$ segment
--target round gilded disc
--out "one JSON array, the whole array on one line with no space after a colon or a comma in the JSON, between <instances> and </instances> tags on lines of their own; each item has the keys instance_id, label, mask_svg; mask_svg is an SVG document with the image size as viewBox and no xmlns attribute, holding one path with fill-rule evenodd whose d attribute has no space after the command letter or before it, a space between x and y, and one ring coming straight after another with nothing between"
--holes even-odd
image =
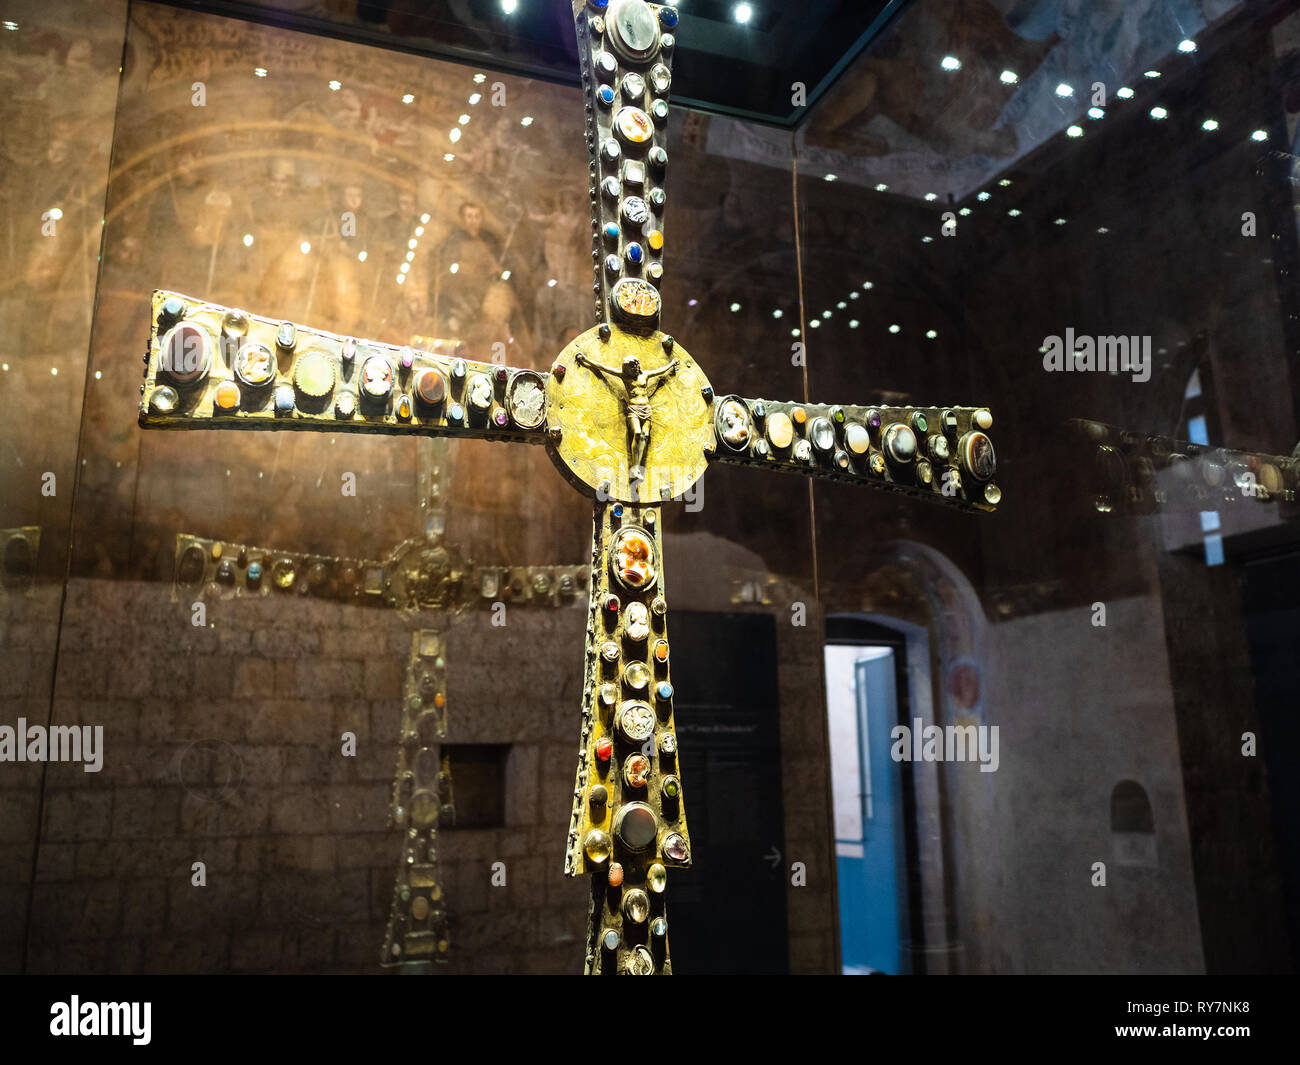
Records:
<instances>
[{"instance_id":1,"label":"round gilded disc","mask_svg":"<svg viewBox=\"0 0 1300 1065\"><path fill-rule=\"evenodd\" d=\"M653 327L658 321L661 305L661 299L657 290L647 282L636 278L624 278L615 284L610 296L611 309L618 320L634 327Z\"/></svg>"},{"instance_id":2,"label":"round gilded disc","mask_svg":"<svg viewBox=\"0 0 1300 1065\"><path fill-rule=\"evenodd\" d=\"M529 370L523 370L516 373L510 383L506 403L509 414L514 423L522 428L531 429L539 427L545 421L545 389L543 380L539 374Z\"/></svg>"},{"instance_id":3,"label":"round gilded disc","mask_svg":"<svg viewBox=\"0 0 1300 1065\"><path fill-rule=\"evenodd\" d=\"M794 432L793 424L789 416L782 412L772 412L767 419L767 438L774 449L787 449L793 440Z\"/></svg>"},{"instance_id":4,"label":"round gilded disc","mask_svg":"<svg viewBox=\"0 0 1300 1065\"><path fill-rule=\"evenodd\" d=\"M275 356L268 346L259 342L251 341L240 346L234 360L233 370L239 381L251 388L260 388L270 383L276 375L277 367Z\"/></svg>"},{"instance_id":5,"label":"round gilded disc","mask_svg":"<svg viewBox=\"0 0 1300 1065\"><path fill-rule=\"evenodd\" d=\"M648 686L650 678L650 671L644 662L635 661L630 663L625 667L623 675L623 683L634 692L644 692Z\"/></svg>"},{"instance_id":6,"label":"round gilded disc","mask_svg":"<svg viewBox=\"0 0 1300 1065\"><path fill-rule=\"evenodd\" d=\"M321 352L306 352L297 360L293 373L294 385L301 394L314 399L320 399L332 393L335 382L335 371L333 361Z\"/></svg>"},{"instance_id":7,"label":"round gilded disc","mask_svg":"<svg viewBox=\"0 0 1300 1065\"><path fill-rule=\"evenodd\" d=\"M643 703L629 703L618 714L618 727L620 732L628 741L638 744L644 743L654 734L656 723L655 714L649 706Z\"/></svg>"},{"instance_id":8,"label":"round gilded disc","mask_svg":"<svg viewBox=\"0 0 1300 1065\"><path fill-rule=\"evenodd\" d=\"M572 341L555 361L565 372L553 371L546 380L547 445L555 465L577 488L610 502L645 503L680 496L703 475L708 463L706 449L716 445L712 405L704 397L709 380L680 343L665 349L665 335L654 331L644 335L614 323L606 340L595 327ZM630 282L640 290L639 307L658 309L658 293L646 282L626 278L614 287L614 306Z\"/></svg>"},{"instance_id":9,"label":"round gilded disc","mask_svg":"<svg viewBox=\"0 0 1300 1065\"><path fill-rule=\"evenodd\" d=\"M614 116L614 129L624 143L635 146L643 145L652 139L654 131L653 123L649 115L639 107L626 106L619 109Z\"/></svg>"}]
</instances>

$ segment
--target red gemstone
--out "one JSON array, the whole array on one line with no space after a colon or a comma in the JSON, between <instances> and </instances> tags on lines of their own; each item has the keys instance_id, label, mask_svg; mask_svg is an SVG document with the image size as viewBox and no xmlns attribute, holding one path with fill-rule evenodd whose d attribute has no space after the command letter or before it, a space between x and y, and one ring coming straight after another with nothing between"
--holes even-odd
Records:
<instances>
[{"instance_id":1,"label":"red gemstone","mask_svg":"<svg viewBox=\"0 0 1300 1065\"><path fill-rule=\"evenodd\" d=\"M566 368L564 364L558 362L552 367L552 372L557 381L562 381L566 372Z\"/></svg>"},{"instance_id":2,"label":"red gemstone","mask_svg":"<svg viewBox=\"0 0 1300 1065\"><path fill-rule=\"evenodd\" d=\"M595 748L595 752L598 759L602 761L609 761L612 754L613 746L612 741L607 737L602 737L597 742Z\"/></svg>"}]
</instances>

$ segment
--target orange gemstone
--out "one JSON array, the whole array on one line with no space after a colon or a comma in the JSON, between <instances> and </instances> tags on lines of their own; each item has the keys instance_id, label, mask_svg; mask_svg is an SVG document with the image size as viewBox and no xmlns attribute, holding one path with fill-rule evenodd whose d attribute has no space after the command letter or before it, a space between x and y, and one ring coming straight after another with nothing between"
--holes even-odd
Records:
<instances>
[{"instance_id":1,"label":"orange gemstone","mask_svg":"<svg viewBox=\"0 0 1300 1065\"><path fill-rule=\"evenodd\" d=\"M214 399L216 406L223 410L232 410L239 406L240 394L237 385L230 381L223 381L216 388Z\"/></svg>"},{"instance_id":2,"label":"orange gemstone","mask_svg":"<svg viewBox=\"0 0 1300 1065\"><path fill-rule=\"evenodd\" d=\"M668 658L668 645L666 641L660 640L656 645L654 651L655 659L659 662L666 662Z\"/></svg>"},{"instance_id":3,"label":"orange gemstone","mask_svg":"<svg viewBox=\"0 0 1300 1065\"><path fill-rule=\"evenodd\" d=\"M662 249L664 242L663 233L658 230L652 230L647 236L647 243L651 250L658 251Z\"/></svg>"},{"instance_id":4,"label":"orange gemstone","mask_svg":"<svg viewBox=\"0 0 1300 1065\"><path fill-rule=\"evenodd\" d=\"M446 704L446 698L444 694L440 692L435 695L434 703L437 708L440 709L444 708Z\"/></svg>"},{"instance_id":5,"label":"orange gemstone","mask_svg":"<svg viewBox=\"0 0 1300 1065\"><path fill-rule=\"evenodd\" d=\"M610 865L608 872L608 882L611 887L617 887L621 885L623 881L624 875L623 866L619 863L615 862Z\"/></svg>"},{"instance_id":6,"label":"orange gemstone","mask_svg":"<svg viewBox=\"0 0 1300 1065\"><path fill-rule=\"evenodd\" d=\"M806 420L806 411L801 407L796 407L791 411L794 422L800 425L804 424Z\"/></svg>"}]
</instances>

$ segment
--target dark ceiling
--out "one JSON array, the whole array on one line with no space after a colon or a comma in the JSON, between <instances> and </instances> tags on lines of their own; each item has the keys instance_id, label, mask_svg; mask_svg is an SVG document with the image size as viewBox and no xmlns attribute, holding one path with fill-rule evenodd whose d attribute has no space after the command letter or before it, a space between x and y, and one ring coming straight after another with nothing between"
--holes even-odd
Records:
<instances>
[{"instance_id":1,"label":"dark ceiling","mask_svg":"<svg viewBox=\"0 0 1300 1065\"><path fill-rule=\"evenodd\" d=\"M849 63L912 0L750 0L751 19L743 25L735 20L736 0L679 0L678 57L673 95L678 104L709 113L733 115L785 128L794 128ZM576 45L569 0L517 0L510 14L499 0L166 0L172 5L479 65L489 69L564 83L578 82ZM793 104L796 82L804 85L806 105Z\"/></svg>"}]
</instances>

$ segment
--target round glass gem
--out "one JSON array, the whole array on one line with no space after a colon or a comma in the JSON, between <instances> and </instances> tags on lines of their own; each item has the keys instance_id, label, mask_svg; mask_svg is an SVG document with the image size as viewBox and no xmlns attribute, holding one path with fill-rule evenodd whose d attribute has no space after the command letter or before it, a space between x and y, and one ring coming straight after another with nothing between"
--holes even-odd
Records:
<instances>
[{"instance_id":1,"label":"round glass gem","mask_svg":"<svg viewBox=\"0 0 1300 1065\"><path fill-rule=\"evenodd\" d=\"M596 54L593 60L594 65L599 76L602 81L609 81L617 71L618 67L617 59L609 52L603 51Z\"/></svg>"},{"instance_id":2,"label":"round glass gem","mask_svg":"<svg viewBox=\"0 0 1300 1065\"><path fill-rule=\"evenodd\" d=\"M600 702L605 709L612 709L617 700L618 692L614 684L610 683L606 683L601 685L598 696Z\"/></svg>"},{"instance_id":3,"label":"round glass gem","mask_svg":"<svg viewBox=\"0 0 1300 1065\"><path fill-rule=\"evenodd\" d=\"M655 93L661 96L667 94L671 85L671 72L665 64L659 63L650 70L650 83Z\"/></svg>"},{"instance_id":4,"label":"round glass gem","mask_svg":"<svg viewBox=\"0 0 1300 1065\"><path fill-rule=\"evenodd\" d=\"M601 655L604 660L608 662L616 662L619 657L619 649L617 643L611 641L607 641L602 644L601 651Z\"/></svg>"},{"instance_id":5,"label":"round glass gem","mask_svg":"<svg viewBox=\"0 0 1300 1065\"><path fill-rule=\"evenodd\" d=\"M625 895L623 900L622 909L625 919L635 924L643 923L649 916L649 899L645 892L638 888L628 891Z\"/></svg>"},{"instance_id":6,"label":"round glass gem","mask_svg":"<svg viewBox=\"0 0 1300 1065\"><path fill-rule=\"evenodd\" d=\"M414 793L411 804L411 820L416 825L424 827L436 823L439 811L439 804L436 794L429 790L419 790Z\"/></svg>"},{"instance_id":7,"label":"round glass gem","mask_svg":"<svg viewBox=\"0 0 1300 1065\"><path fill-rule=\"evenodd\" d=\"M292 586L296 578L296 569L293 561L287 558L278 560L272 566L271 574L273 583L282 590L287 590Z\"/></svg>"},{"instance_id":8,"label":"round glass gem","mask_svg":"<svg viewBox=\"0 0 1300 1065\"><path fill-rule=\"evenodd\" d=\"M831 451L835 443L835 433L834 428L830 420L824 417L817 417L811 422L808 432L808 437L813 447L818 451L824 453Z\"/></svg>"},{"instance_id":9,"label":"round glass gem","mask_svg":"<svg viewBox=\"0 0 1300 1065\"><path fill-rule=\"evenodd\" d=\"M592 806L597 808L605 806L608 801L608 789L602 784L595 784L589 791L589 801Z\"/></svg>"},{"instance_id":10,"label":"round glass gem","mask_svg":"<svg viewBox=\"0 0 1300 1065\"><path fill-rule=\"evenodd\" d=\"M646 240L647 244L651 250L657 252L662 250L664 242L663 233L659 230L651 230L647 235Z\"/></svg>"},{"instance_id":11,"label":"round glass gem","mask_svg":"<svg viewBox=\"0 0 1300 1065\"><path fill-rule=\"evenodd\" d=\"M985 486L984 493L986 502L992 505L995 505L1000 502L1002 495L1000 488L992 483Z\"/></svg>"},{"instance_id":12,"label":"round glass gem","mask_svg":"<svg viewBox=\"0 0 1300 1065\"><path fill-rule=\"evenodd\" d=\"M409 396L403 394L399 396L396 409L396 413L399 418L404 420L410 418L412 414L413 408L411 400Z\"/></svg>"},{"instance_id":13,"label":"round glass gem","mask_svg":"<svg viewBox=\"0 0 1300 1065\"><path fill-rule=\"evenodd\" d=\"M630 264L635 265L641 264L644 258L644 251L640 244L636 242L632 242L627 245L624 253L627 260Z\"/></svg>"},{"instance_id":14,"label":"round glass gem","mask_svg":"<svg viewBox=\"0 0 1300 1065\"><path fill-rule=\"evenodd\" d=\"M259 342L251 341L241 345L236 353L233 368L236 378L248 388L260 388L270 383L276 375L277 366L274 354L268 346Z\"/></svg>"},{"instance_id":15,"label":"round glass gem","mask_svg":"<svg viewBox=\"0 0 1300 1065\"><path fill-rule=\"evenodd\" d=\"M614 222L607 222L603 229L603 235L607 241L617 241L621 232L619 226Z\"/></svg>"},{"instance_id":16,"label":"round glass gem","mask_svg":"<svg viewBox=\"0 0 1300 1065\"><path fill-rule=\"evenodd\" d=\"M618 714L618 730L631 743L642 744L654 734L656 723L655 715L652 709L643 703L634 703L627 704Z\"/></svg>"},{"instance_id":17,"label":"round glass gem","mask_svg":"<svg viewBox=\"0 0 1300 1065\"><path fill-rule=\"evenodd\" d=\"M645 787L650 771L650 760L645 756L639 753L630 756L625 760L623 770L624 781L629 788L638 790Z\"/></svg>"},{"instance_id":18,"label":"round glass gem","mask_svg":"<svg viewBox=\"0 0 1300 1065\"><path fill-rule=\"evenodd\" d=\"M658 318L661 303L659 294L653 286L643 280L635 278L625 278L616 283L611 294L611 303L618 316L629 322L644 324L652 322Z\"/></svg>"},{"instance_id":19,"label":"round glass gem","mask_svg":"<svg viewBox=\"0 0 1300 1065\"><path fill-rule=\"evenodd\" d=\"M834 453L833 462L836 467L842 470L848 470L851 466L851 459L847 451L837 449Z\"/></svg>"},{"instance_id":20,"label":"round glass gem","mask_svg":"<svg viewBox=\"0 0 1300 1065\"><path fill-rule=\"evenodd\" d=\"M666 776L661 783L661 792L664 798L669 801L676 801L680 796L681 790L681 786L679 778L675 776Z\"/></svg>"},{"instance_id":21,"label":"round glass gem","mask_svg":"<svg viewBox=\"0 0 1300 1065\"><path fill-rule=\"evenodd\" d=\"M683 862L689 859L689 849L685 837L678 833L671 833L663 840L663 850L666 857L675 862Z\"/></svg>"},{"instance_id":22,"label":"round glass gem","mask_svg":"<svg viewBox=\"0 0 1300 1065\"><path fill-rule=\"evenodd\" d=\"M877 476L885 474L886 466L884 456L878 451L873 450L870 454L868 460L868 466L871 472Z\"/></svg>"},{"instance_id":23,"label":"round glass gem","mask_svg":"<svg viewBox=\"0 0 1300 1065\"><path fill-rule=\"evenodd\" d=\"M916 458L918 448L916 437L912 429L902 423L896 423L887 427L884 434L884 445L889 458L895 462L902 464L911 462Z\"/></svg>"},{"instance_id":24,"label":"round glass gem","mask_svg":"<svg viewBox=\"0 0 1300 1065\"><path fill-rule=\"evenodd\" d=\"M196 545L191 544L182 555L177 571L177 578L180 583L186 585L197 584L203 577L205 565L205 558L203 550Z\"/></svg>"},{"instance_id":25,"label":"round glass gem","mask_svg":"<svg viewBox=\"0 0 1300 1065\"><path fill-rule=\"evenodd\" d=\"M213 339L207 330L189 323L182 323L172 328L163 339L161 346L159 370L172 382L182 387L191 387L198 384L207 376L212 364Z\"/></svg>"},{"instance_id":26,"label":"round glass gem","mask_svg":"<svg viewBox=\"0 0 1300 1065\"><path fill-rule=\"evenodd\" d=\"M466 391L468 405L473 411L484 412L490 408L493 396L493 387L490 378L485 373L476 373L470 377Z\"/></svg>"},{"instance_id":27,"label":"round glass gem","mask_svg":"<svg viewBox=\"0 0 1300 1065\"><path fill-rule=\"evenodd\" d=\"M652 280L657 282L663 276L663 267L661 263L657 262L650 262L646 269L646 275Z\"/></svg>"},{"instance_id":28,"label":"round glass gem","mask_svg":"<svg viewBox=\"0 0 1300 1065\"><path fill-rule=\"evenodd\" d=\"M602 762L608 762L612 755L613 747L612 740L608 737L602 737L595 743L595 754L598 760Z\"/></svg>"},{"instance_id":29,"label":"round glass gem","mask_svg":"<svg viewBox=\"0 0 1300 1065\"><path fill-rule=\"evenodd\" d=\"M616 50L629 59L638 61L649 58L658 49L660 41L659 22L646 0L611 0L606 16L607 25L610 38Z\"/></svg>"},{"instance_id":30,"label":"round glass gem","mask_svg":"<svg viewBox=\"0 0 1300 1065\"><path fill-rule=\"evenodd\" d=\"M916 473L918 482L924 485L931 485L933 480L933 471L929 461L921 460L917 462Z\"/></svg>"},{"instance_id":31,"label":"round glass gem","mask_svg":"<svg viewBox=\"0 0 1300 1065\"><path fill-rule=\"evenodd\" d=\"M217 566L215 576L217 581L222 584L233 584L235 577L235 568L229 560L224 560Z\"/></svg>"},{"instance_id":32,"label":"round glass gem","mask_svg":"<svg viewBox=\"0 0 1300 1065\"><path fill-rule=\"evenodd\" d=\"M602 157L607 163L614 164L621 156L621 150L617 141L613 139L606 139L602 145L601 150Z\"/></svg>"},{"instance_id":33,"label":"round glass gem","mask_svg":"<svg viewBox=\"0 0 1300 1065\"><path fill-rule=\"evenodd\" d=\"M319 399L329 395L335 385L335 373L333 361L320 352L307 352L299 357L294 367L293 376L294 385L301 394L310 398Z\"/></svg>"},{"instance_id":34,"label":"round glass gem","mask_svg":"<svg viewBox=\"0 0 1300 1065\"><path fill-rule=\"evenodd\" d=\"M636 526L627 526L619 531L610 549L610 564L613 575L624 587L634 590L647 590L653 586L657 577L655 546L649 534Z\"/></svg>"},{"instance_id":35,"label":"round glass gem","mask_svg":"<svg viewBox=\"0 0 1300 1065\"><path fill-rule=\"evenodd\" d=\"M598 829L590 830L584 840L584 852L588 860L595 864L600 864L609 859L612 850L610 838L606 833Z\"/></svg>"},{"instance_id":36,"label":"round glass gem","mask_svg":"<svg viewBox=\"0 0 1300 1065\"><path fill-rule=\"evenodd\" d=\"M621 263L619 258L616 254L611 254L605 258L605 264L607 272L615 276L621 271Z\"/></svg>"},{"instance_id":37,"label":"round glass gem","mask_svg":"<svg viewBox=\"0 0 1300 1065\"><path fill-rule=\"evenodd\" d=\"M542 378L533 371L524 370L516 373L509 386L506 401L508 411L515 424L526 429L538 428L545 421L545 392Z\"/></svg>"},{"instance_id":38,"label":"round glass gem","mask_svg":"<svg viewBox=\"0 0 1300 1065\"><path fill-rule=\"evenodd\" d=\"M656 146L649 151L647 158L651 165L657 168L661 169L666 166L668 159L666 150L662 147Z\"/></svg>"},{"instance_id":39,"label":"round glass gem","mask_svg":"<svg viewBox=\"0 0 1300 1065\"><path fill-rule=\"evenodd\" d=\"M625 667L623 675L623 682L629 690L640 693L646 690L650 679L649 669L644 662L632 661Z\"/></svg>"},{"instance_id":40,"label":"round glass gem","mask_svg":"<svg viewBox=\"0 0 1300 1065\"><path fill-rule=\"evenodd\" d=\"M987 430L991 428L993 423L993 419L991 413L985 409L981 409L976 411L973 417L974 424L981 430Z\"/></svg>"},{"instance_id":41,"label":"round glass gem","mask_svg":"<svg viewBox=\"0 0 1300 1065\"><path fill-rule=\"evenodd\" d=\"M214 409L221 412L231 412L237 409L240 403L240 394L238 386L233 381L222 381L217 386L214 393Z\"/></svg>"},{"instance_id":42,"label":"round glass gem","mask_svg":"<svg viewBox=\"0 0 1300 1065\"><path fill-rule=\"evenodd\" d=\"M255 561L248 564L247 575L247 582L250 587L255 587L260 583L262 576L262 566L260 562Z\"/></svg>"},{"instance_id":43,"label":"round glass gem","mask_svg":"<svg viewBox=\"0 0 1300 1065\"><path fill-rule=\"evenodd\" d=\"M427 407L432 408L440 406L445 400L447 393L447 386L446 381L441 372L435 369L426 369L419 374L415 386L415 394L419 401Z\"/></svg>"},{"instance_id":44,"label":"round glass gem","mask_svg":"<svg viewBox=\"0 0 1300 1065\"><path fill-rule=\"evenodd\" d=\"M295 401L294 390L289 384L280 384L276 389L274 395L274 406L276 414L286 415L294 411Z\"/></svg>"},{"instance_id":45,"label":"round glass gem","mask_svg":"<svg viewBox=\"0 0 1300 1065\"><path fill-rule=\"evenodd\" d=\"M623 804L614 820L614 833L620 843L628 849L635 852L643 851L653 843L657 835L657 819L652 809L642 801Z\"/></svg>"},{"instance_id":46,"label":"round glass gem","mask_svg":"<svg viewBox=\"0 0 1300 1065\"><path fill-rule=\"evenodd\" d=\"M620 81L620 92L625 102L630 103L639 103L645 95L645 80L640 74L633 72L625 75Z\"/></svg>"},{"instance_id":47,"label":"round glass gem","mask_svg":"<svg viewBox=\"0 0 1300 1065\"><path fill-rule=\"evenodd\" d=\"M597 100L600 104L607 107L612 106L615 99L615 91L610 85L601 85L596 94Z\"/></svg>"},{"instance_id":48,"label":"round glass gem","mask_svg":"<svg viewBox=\"0 0 1300 1065\"><path fill-rule=\"evenodd\" d=\"M394 370L390 361L382 356L375 355L369 357L364 361L361 371L361 387L364 394L373 399L384 399L392 392L394 378Z\"/></svg>"},{"instance_id":49,"label":"round glass gem","mask_svg":"<svg viewBox=\"0 0 1300 1065\"><path fill-rule=\"evenodd\" d=\"M624 634L627 638L638 642L647 638L649 631L649 613L647 608L643 603L636 602L629 604L624 615Z\"/></svg>"},{"instance_id":50,"label":"round glass gem","mask_svg":"<svg viewBox=\"0 0 1300 1065\"><path fill-rule=\"evenodd\" d=\"M717 433L724 443L733 451L742 451L747 449L752 436L752 428L749 410L743 401L735 398L729 398L719 405L715 416Z\"/></svg>"},{"instance_id":51,"label":"round glass gem","mask_svg":"<svg viewBox=\"0 0 1300 1065\"><path fill-rule=\"evenodd\" d=\"M667 885L667 870L662 864L655 862L647 869L646 884L650 891L659 894L663 893Z\"/></svg>"},{"instance_id":52,"label":"round glass gem","mask_svg":"<svg viewBox=\"0 0 1300 1065\"><path fill-rule=\"evenodd\" d=\"M918 435L925 435L928 431L928 420L926 416L923 412L917 411L912 414L909 420L912 428Z\"/></svg>"},{"instance_id":53,"label":"round glass gem","mask_svg":"<svg viewBox=\"0 0 1300 1065\"><path fill-rule=\"evenodd\" d=\"M613 952L617 950L619 943L619 936L617 931L611 928L606 930L602 935L602 946L606 951Z\"/></svg>"},{"instance_id":54,"label":"round glass gem","mask_svg":"<svg viewBox=\"0 0 1300 1065\"><path fill-rule=\"evenodd\" d=\"M808 463L812 461L813 455L812 449L810 443L805 439L801 439L796 444L793 450L793 456L796 461Z\"/></svg>"},{"instance_id":55,"label":"round glass gem","mask_svg":"<svg viewBox=\"0 0 1300 1065\"><path fill-rule=\"evenodd\" d=\"M669 646L666 640L661 639L655 644L654 651L654 658L656 662L661 664L667 662L669 655Z\"/></svg>"},{"instance_id":56,"label":"round glass gem","mask_svg":"<svg viewBox=\"0 0 1300 1065\"><path fill-rule=\"evenodd\" d=\"M794 438L794 430L791 418L783 412L773 412L766 420L767 438L773 448L781 450L789 447Z\"/></svg>"},{"instance_id":57,"label":"round glass gem","mask_svg":"<svg viewBox=\"0 0 1300 1065\"><path fill-rule=\"evenodd\" d=\"M666 701L671 699L673 694L673 688L670 682L666 681L662 681L656 687L656 696L661 700Z\"/></svg>"},{"instance_id":58,"label":"round glass gem","mask_svg":"<svg viewBox=\"0 0 1300 1065\"><path fill-rule=\"evenodd\" d=\"M604 179L601 186L603 194L608 198L617 200L621 193L621 185L616 177L611 176Z\"/></svg>"},{"instance_id":59,"label":"round glass gem","mask_svg":"<svg viewBox=\"0 0 1300 1065\"><path fill-rule=\"evenodd\" d=\"M150 410L156 414L165 414L170 413L176 409L179 397L174 389L169 386L164 385L155 389L151 394L149 404Z\"/></svg>"},{"instance_id":60,"label":"round glass gem","mask_svg":"<svg viewBox=\"0 0 1300 1065\"><path fill-rule=\"evenodd\" d=\"M651 610L654 615L658 617L662 617L666 615L666 601L661 597L657 596L651 603Z\"/></svg>"},{"instance_id":61,"label":"round glass gem","mask_svg":"<svg viewBox=\"0 0 1300 1065\"><path fill-rule=\"evenodd\" d=\"M666 194L664 189L660 187L654 187L649 194L649 199L651 206L657 210L662 209L666 201Z\"/></svg>"},{"instance_id":62,"label":"round glass gem","mask_svg":"<svg viewBox=\"0 0 1300 1065\"><path fill-rule=\"evenodd\" d=\"M655 918L651 924L651 932L658 940L667 936L667 923L665 918L661 916Z\"/></svg>"},{"instance_id":63,"label":"round glass gem","mask_svg":"<svg viewBox=\"0 0 1300 1065\"><path fill-rule=\"evenodd\" d=\"M616 133L623 142L631 146L638 146L646 144L653 138L654 126L651 117L640 108L635 106L624 106L615 113L613 127Z\"/></svg>"},{"instance_id":64,"label":"round glass gem","mask_svg":"<svg viewBox=\"0 0 1300 1065\"><path fill-rule=\"evenodd\" d=\"M666 5L660 7L658 14L661 25L666 29L671 29L677 26L678 20L678 13L675 8Z\"/></svg>"},{"instance_id":65,"label":"round glass gem","mask_svg":"<svg viewBox=\"0 0 1300 1065\"><path fill-rule=\"evenodd\" d=\"M640 227L650 220L650 212L645 200L638 196L628 196L623 200L621 211L624 221L628 226Z\"/></svg>"},{"instance_id":66,"label":"round glass gem","mask_svg":"<svg viewBox=\"0 0 1300 1065\"><path fill-rule=\"evenodd\" d=\"M975 431L966 434L959 443L959 449L962 466L969 475L980 481L989 481L996 471L996 460L992 440L982 432Z\"/></svg>"}]
</instances>

